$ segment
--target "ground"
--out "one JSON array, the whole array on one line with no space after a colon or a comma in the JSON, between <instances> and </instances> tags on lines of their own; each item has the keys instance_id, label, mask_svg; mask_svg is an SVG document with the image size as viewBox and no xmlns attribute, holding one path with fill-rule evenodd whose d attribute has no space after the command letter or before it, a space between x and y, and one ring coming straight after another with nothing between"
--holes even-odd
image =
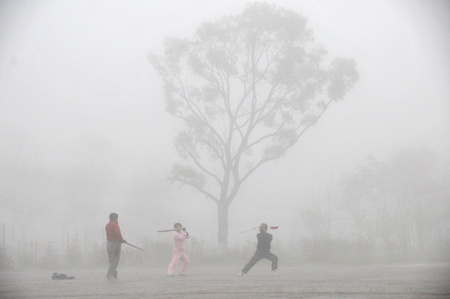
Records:
<instances>
[{"instance_id":1,"label":"ground","mask_svg":"<svg viewBox=\"0 0 450 299\"><path fill-rule=\"evenodd\" d=\"M24 270L16 269L0 271L0 298L174 298L450 298L450 264L380 265L303 265L282 267L275 278L271 275L269 263L260 262L246 276L238 277L239 267L235 266L191 265L188 271L190 276L184 277L179 276L165 277L166 267L144 268L133 268L119 267L119 280L106 280L105 275L106 269L93 269L55 270L77 277L73 280L58 281L50 280L54 271L44 270Z\"/></svg>"}]
</instances>

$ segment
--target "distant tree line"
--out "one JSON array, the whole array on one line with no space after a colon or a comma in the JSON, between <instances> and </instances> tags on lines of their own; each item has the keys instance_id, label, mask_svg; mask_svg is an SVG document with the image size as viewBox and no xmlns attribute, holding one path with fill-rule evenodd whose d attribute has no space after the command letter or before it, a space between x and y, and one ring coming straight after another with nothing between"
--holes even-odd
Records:
<instances>
[{"instance_id":1,"label":"distant tree line","mask_svg":"<svg viewBox=\"0 0 450 299\"><path fill-rule=\"evenodd\" d=\"M300 209L299 214L301 221L310 234L303 243L318 258L338 258L337 249L342 247L342 253L353 252L362 259L383 260L449 259L448 250L450 246L450 237L448 233L450 226L450 165L435 153L425 149L406 149L397 152L385 161L369 159L357 169L341 178L338 182L341 190L340 198L325 198L321 203L317 202L314 206ZM333 235L332 231L346 231L346 236Z\"/></svg>"}]
</instances>

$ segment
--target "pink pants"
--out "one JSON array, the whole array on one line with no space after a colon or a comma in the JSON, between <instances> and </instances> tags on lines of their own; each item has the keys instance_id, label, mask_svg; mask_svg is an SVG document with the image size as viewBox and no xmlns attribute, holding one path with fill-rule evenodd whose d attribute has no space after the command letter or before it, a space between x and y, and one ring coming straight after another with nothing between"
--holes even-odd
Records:
<instances>
[{"instance_id":1,"label":"pink pants","mask_svg":"<svg viewBox=\"0 0 450 299\"><path fill-rule=\"evenodd\" d=\"M175 266L179 263L180 259L183 263L183 265L180 271L180 274L185 274L186 271L190 262L190 260L189 258L184 251L185 250L174 250L173 253L173 257L169 266L168 270L168 274L173 274L174 272Z\"/></svg>"}]
</instances>

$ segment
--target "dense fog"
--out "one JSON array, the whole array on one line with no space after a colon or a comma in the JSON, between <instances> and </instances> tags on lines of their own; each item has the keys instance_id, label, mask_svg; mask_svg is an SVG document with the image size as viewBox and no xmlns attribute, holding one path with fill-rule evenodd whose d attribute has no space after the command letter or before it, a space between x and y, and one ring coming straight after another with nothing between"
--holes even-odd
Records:
<instances>
[{"instance_id":1,"label":"dense fog","mask_svg":"<svg viewBox=\"0 0 450 299\"><path fill-rule=\"evenodd\" d=\"M255 248L255 228L262 222L279 229L269 231L275 236L271 247L282 259L294 262L383 262L448 261L450 242L450 62L450 4L446 1L309 1L279 0L275 5L304 17L313 43L327 50L322 62L327 72L334 58L344 57L354 62L354 80L340 99L334 99L323 114L283 154L259 167L243 182L229 206L227 244L218 241L218 204L190 185L174 180L173 168L185 159L176 144L178 134L187 128L183 118L171 116L164 77L156 66L162 64L167 38L193 40L197 30L206 22L219 22L223 17L242 15L248 3L244 1L0 1L0 239L2 267L18 267L106 265L105 226L112 211L118 213L122 234L127 241L145 249L144 253L128 247L122 255L122 263L131 265L169 263L173 236L156 230L171 229L175 222L181 222L193 237L188 243L192 263L208 262L218 255L224 260L245 260ZM197 83L187 70L181 79ZM260 89L266 93L270 86L261 84Z\"/></svg>"}]
</instances>

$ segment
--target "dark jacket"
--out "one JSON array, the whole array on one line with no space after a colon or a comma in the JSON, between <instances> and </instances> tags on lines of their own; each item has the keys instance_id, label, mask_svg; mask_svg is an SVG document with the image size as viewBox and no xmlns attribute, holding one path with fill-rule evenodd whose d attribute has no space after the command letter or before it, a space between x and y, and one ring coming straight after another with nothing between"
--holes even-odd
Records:
<instances>
[{"instance_id":1,"label":"dark jacket","mask_svg":"<svg viewBox=\"0 0 450 299\"><path fill-rule=\"evenodd\" d=\"M270 242L271 244L272 239L272 235L269 233L266 232L262 233L258 233L257 236L258 241L257 248L258 250L263 251L270 251L271 247Z\"/></svg>"}]
</instances>

